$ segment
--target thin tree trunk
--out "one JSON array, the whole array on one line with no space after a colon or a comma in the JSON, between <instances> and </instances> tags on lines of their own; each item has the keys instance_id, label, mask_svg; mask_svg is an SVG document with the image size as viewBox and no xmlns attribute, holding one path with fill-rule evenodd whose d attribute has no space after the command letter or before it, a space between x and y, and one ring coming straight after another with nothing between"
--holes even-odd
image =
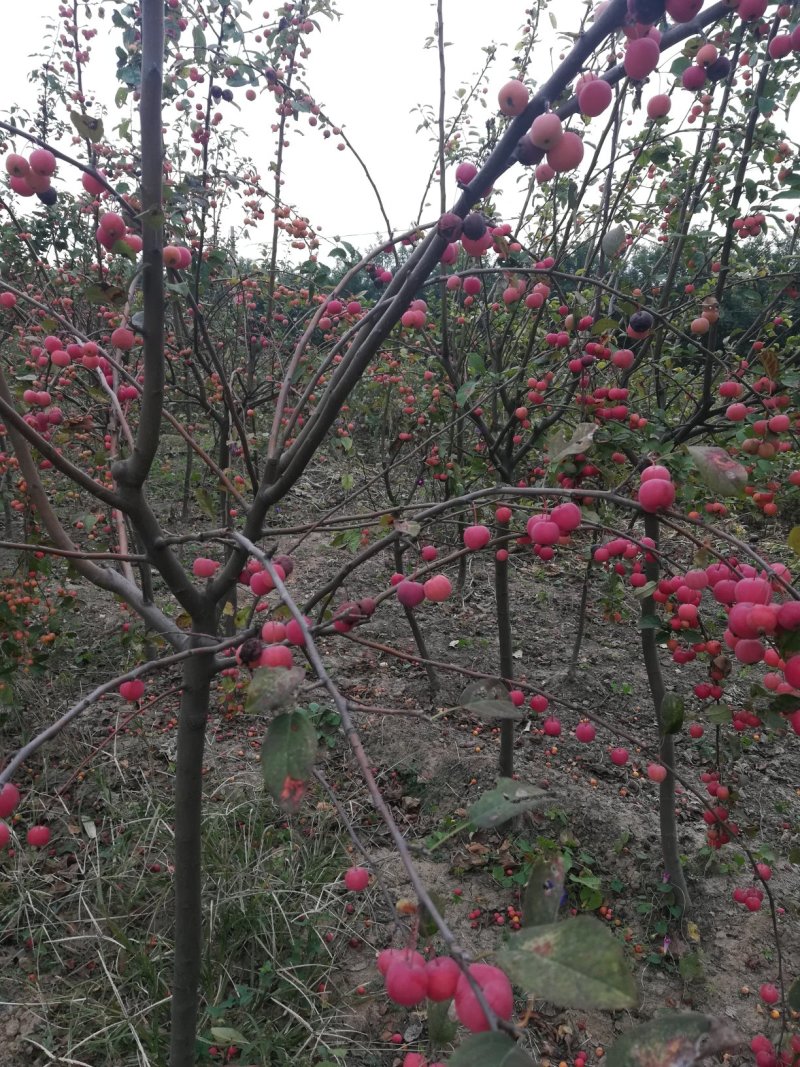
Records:
<instances>
[{"instance_id":1,"label":"thin tree trunk","mask_svg":"<svg viewBox=\"0 0 800 1067\"><path fill-rule=\"evenodd\" d=\"M690 898L680 859L675 812L675 778L673 772L675 753L673 736L662 734L662 705L666 691L658 655L655 633L652 627L642 628L642 643L643 655L660 738L660 758L668 773L659 786L659 822L664 869L684 908L690 906ZM657 516L648 514L645 518L645 533L658 546L660 525ZM657 581L659 572L658 557L654 556L653 561L646 564L646 575L649 581ZM655 604L651 596L643 599L641 612L643 617L652 615L655 610Z\"/></svg>"},{"instance_id":2,"label":"thin tree trunk","mask_svg":"<svg viewBox=\"0 0 800 1067\"><path fill-rule=\"evenodd\" d=\"M172 988L169 1067L194 1067L196 1060L196 1042L202 950L202 771L206 725L209 709L211 676L207 656L195 656L187 660L183 675L183 692L179 715L175 787L174 968Z\"/></svg>"},{"instance_id":3,"label":"thin tree trunk","mask_svg":"<svg viewBox=\"0 0 800 1067\"><path fill-rule=\"evenodd\" d=\"M498 559L496 554L495 559L495 594L499 649L499 664L501 677L510 683L513 676L512 635L510 617L508 579L508 558ZM500 750L499 769L501 776L510 778L513 774L514 760L513 752L515 735L514 719L503 719L500 723ZM498 524L497 534L501 535L507 532L508 524Z\"/></svg>"}]
</instances>

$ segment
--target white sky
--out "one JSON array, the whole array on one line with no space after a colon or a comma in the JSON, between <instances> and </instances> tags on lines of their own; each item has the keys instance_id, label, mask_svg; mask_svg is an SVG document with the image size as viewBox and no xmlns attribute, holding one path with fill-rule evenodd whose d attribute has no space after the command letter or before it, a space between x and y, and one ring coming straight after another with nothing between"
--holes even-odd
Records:
<instances>
[{"instance_id":1,"label":"white sky","mask_svg":"<svg viewBox=\"0 0 800 1067\"><path fill-rule=\"evenodd\" d=\"M436 149L425 131L414 133L420 119L411 109L422 103L438 106L438 58L436 46L424 51L425 39L434 35L436 7L430 0L338 0L340 21L321 20L323 33L310 35L311 55L306 64L310 88L333 121L342 126L369 168L384 199L393 226L403 230L415 217ZM340 234L359 246L371 243L372 235L385 229L376 201L359 165L348 152L337 152L335 137L325 140L301 118L302 137L292 132L286 158L285 198L322 228L322 237ZM485 5L475 0L448 0L445 6L445 34L448 69L448 105L454 110L453 93L484 65L483 48L492 42L514 46L525 19L525 0L505 0L493 6L490 18ZM47 17L57 13L59 0L26 0L14 9L13 31L0 35L0 62L6 99L32 106L35 100L27 77L34 61L28 57L45 49L44 30ZM274 98L267 94L248 104L242 88L235 93L242 110L230 114L248 130L247 152L253 156L266 183L274 138L268 127L275 121ZM109 101L112 114L106 128L113 125L114 51L100 34L92 42L92 58L87 70L87 87L96 87L98 98ZM488 116L496 113L496 92L510 74L511 48L500 49L490 84ZM557 6L563 21L565 8L574 15L568 21L577 22L584 7L582 0L562 0ZM269 236L266 226L262 235L252 234L266 243ZM438 191L430 215L438 214ZM450 187L450 200L456 199L455 181ZM97 19L87 25L102 27Z\"/></svg>"},{"instance_id":2,"label":"white sky","mask_svg":"<svg viewBox=\"0 0 800 1067\"><path fill-rule=\"evenodd\" d=\"M322 21L322 33L309 35L311 54L306 66L310 90L332 120L342 126L371 170L395 230L403 230L416 218L422 193L434 159L435 145L427 131L414 132L421 119L412 111L419 103L438 107L438 58L436 46L424 49L425 40L435 34L436 6L432 0L336 0L342 18L335 22ZM335 136L325 140L307 125L307 116L300 115L301 136L292 129L285 161L284 199L321 228L323 258L328 240L339 234L361 249L371 246L373 235L386 231L372 191L351 153L337 151ZM470 82L485 60L482 49L493 42L501 46L488 81L487 110L475 106L471 113L479 120L497 114L497 91L510 75L512 50L525 20L526 0L500 0L489 6L478 0L445 0L448 115L455 112L454 92L462 84ZM27 57L47 49L44 33L46 17L56 15L60 0L26 0L14 6L13 28L0 36L0 60L5 98L32 106L35 100L27 78L33 61ZM234 91L242 110L227 109L232 121L246 128L245 151L254 158L265 185L270 187L268 166L275 146L270 127L276 119L274 96L266 93L250 104L244 98L244 88ZM115 124L113 98L117 85L114 75L116 34L109 24L112 5L109 1L105 25L94 18L90 26L107 27L112 39L100 35L92 41L92 59L87 71L87 86L109 105L108 129ZM548 17L541 20L546 39L537 46L529 74L542 82L557 63L559 47ZM587 6L584 0L552 0L547 10L557 18L559 30L576 30ZM260 231L251 231L251 246L239 243L243 251L253 251L271 238L269 215ZM656 74L645 95L668 89L671 77ZM438 213L437 188L423 219L434 219ZM508 194L521 168L516 167L501 183ZM694 97L679 94L678 110L691 106ZM452 174L448 186L448 204L454 202L457 192ZM192 41L188 30L182 35L187 55ZM264 0L254 10L277 6ZM61 180L78 182L62 170Z\"/></svg>"}]
</instances>

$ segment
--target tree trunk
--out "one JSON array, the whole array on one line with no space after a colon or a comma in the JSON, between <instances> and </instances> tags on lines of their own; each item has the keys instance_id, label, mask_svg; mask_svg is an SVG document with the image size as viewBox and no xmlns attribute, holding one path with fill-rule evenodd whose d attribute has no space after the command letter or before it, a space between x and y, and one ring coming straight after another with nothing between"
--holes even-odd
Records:
<instances>
[{"instance_id":1,"label":"tree trunk","mask_svg":"<svg viewBox=\"0 0 800 1067\"><path fill-rule=\"evenodd\" d=\"M183 691L179 716L175 786L174 968L171 1006L170 1067L194 1067L196 1060L196 1041L202 946L202 771L206 725L209 710L211 677L209 657L194 656L187 660L183 675Z\"/></svg>"},{"instance_id":2,"label":"tree trunk","mask_svg":"<svg viewBox=\"0 0 800 1067\"><path fill-rule=\"evenodd\" d=\"M659 786L659 819L662 852L665 872L685 909L690 905L690 898L680 860L675 813L675 779L673 771L675 755L673 736L662 734L662 706L666 690L659 660L654 629L648 627L642 629L642 649L660 740L659 757L668 773ZM658 545L660 525L657 516L648 514L645 518L645 533ZM646 564L647 581L657 581L659 572L658 560L655 556L653 562ZM642 601L642 617L653 615L656 605L650 596Z\"/></svg>"}]
</instances>

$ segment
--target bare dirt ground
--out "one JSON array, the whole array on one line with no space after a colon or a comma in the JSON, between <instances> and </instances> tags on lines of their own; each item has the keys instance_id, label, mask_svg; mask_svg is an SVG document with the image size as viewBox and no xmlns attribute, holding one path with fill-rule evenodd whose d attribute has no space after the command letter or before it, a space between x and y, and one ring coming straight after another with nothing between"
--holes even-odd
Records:
<instances>
[{"instance_id":1,"label":"bare dirt ground","mask_svg":"<svg viewBox=\"0 0 800 1067\"><path fill-rule=\"evenodd\" d=\"M592 585L586 630L573 676L565 676L576 628L582 575L567 557L545 565L526 559L511 568L516 676L551 693L563 728L560 738L543 737L536 714L518 726L515 754L517 775L547 790L546 805L498 831L461 831L437 841L465 819L467 807L497 780L498 731L456 709L466 680L453 671L438 671L441 687L432 701L424 671L358 639L417 653L401 609L392 599L349 638L321 641L327 667L347 697L369 705L424 713L423 718L365 712L357 715L363 741L388 802L461 945L480 958L489 958L505 939L515 937L513 917L532 859L560 848L571 857L567 908L596 912L626 944L641 996L639 1011L612 1014L557 1010L542 1001L518 1002L530 1048L540 1062L569 1060L582 1048L595 1066L618 1034L664 1010L700 1010L732 1021L745 1037L778 1028L759 1001L758 986L777 979L777 959L769 909L751 915L731 900L732 889L751 882L735 845L710 854L697 800L681 792L677 811L693 906L682 916L662 878L655 787L642 772L647 758L634 751L628 767L614 767L606 754L613 734L601 731L593 744L581 746L572 735L582 710L593 711L653 745L656 733L641 659L634 598L623 598L619 623L604 618L603 588ZM0 1063L112 1063L112 1059L54 1059L36 1048L74 1047L77 1036L54 1038L64 976L37 968L38 952L23 935L45 911L59 924L61 938L80 912L80 883L93 844L111 841L132 791L152 790L167 822L174 749L175 681L162 680L163 701L125 726L119 706L98 708L29 765L25 782L56 831L57 852L41 865L0 858ZM800 971L800 866L787 858L800 842L800 791L794 738L757 734L729 745L725 729L721 748L743 838L771 862L784 972L790 982ZM425 1016L387 1004L374 965L374 949L401 942L404 930L375 886L333 936L321 1001L338 1019L347 1065L394 1064L401 1053L390 1037L399 1032L413 1049L425 1040ZM490 566L478 557L469 560L464 585L447 603L420 608L419 617L433 660L493 672L498 660ZM257 754L264 722L225 713L220 702L209 728L206 791L209 808L232 800L265 809L273 825L285 820L262 796ZM414 894L334 728L322 750L322 768L373 857L373 869L391 901ZM47 683L29 693L23 714L5 721L4 749L111 668L102 655L78 678L61 662ZM347 549L332 547L330 535L314 533L300 545L290 587L299 602L348 559ZM156 855L141 841L155 885L147 890L150 936L168 940L169 853ZM349 864L325 794L313 786L307 799L313 818L284 821L300 835L326 834L343 868ZM699 741L680 735L678 765L695 784L715 759L714 726ZM349 599L374 594L387 586L390 560L370 561L343 590ZM98 644L116 609L102 619L97 596L83 593L77 631L82 641ZM665 652L662 660L668 681L686 693L703 676L699 668L676 669ZM115 983L91 967L76 947L73 967L88 982ZM134 1050L113 1063L159 1063ZM283 1063L242 1053L233 1063ZM340 910L347 899L336 885L330 898ZM318 1063L321 1053L307 1053L295 1062Z\"/></svg>"}]
</instances>

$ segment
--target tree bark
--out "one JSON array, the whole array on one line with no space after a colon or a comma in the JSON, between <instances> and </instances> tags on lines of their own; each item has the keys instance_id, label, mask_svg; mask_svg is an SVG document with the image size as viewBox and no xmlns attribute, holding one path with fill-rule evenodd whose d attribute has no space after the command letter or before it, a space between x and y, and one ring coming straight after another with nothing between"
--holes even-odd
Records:
<instances>
[{"instance_id":1,"label":"tree bark","mask_svg":"<svg viewBox=\"0 0 800 1067\"><path fill-rule=\"evenodd\" d=\"M171 1008L170 1067L194 1067L196 1060L196 1041L202 950L202 771L206 725L210 705L211 665L207 656L193 656L187 661L183 674L183 693L180 706L177 743L177 761L174 794L175 867L174 888L174 967ZM199 629L195 619L194 628Z\"/></svg>"}]
</instances>

